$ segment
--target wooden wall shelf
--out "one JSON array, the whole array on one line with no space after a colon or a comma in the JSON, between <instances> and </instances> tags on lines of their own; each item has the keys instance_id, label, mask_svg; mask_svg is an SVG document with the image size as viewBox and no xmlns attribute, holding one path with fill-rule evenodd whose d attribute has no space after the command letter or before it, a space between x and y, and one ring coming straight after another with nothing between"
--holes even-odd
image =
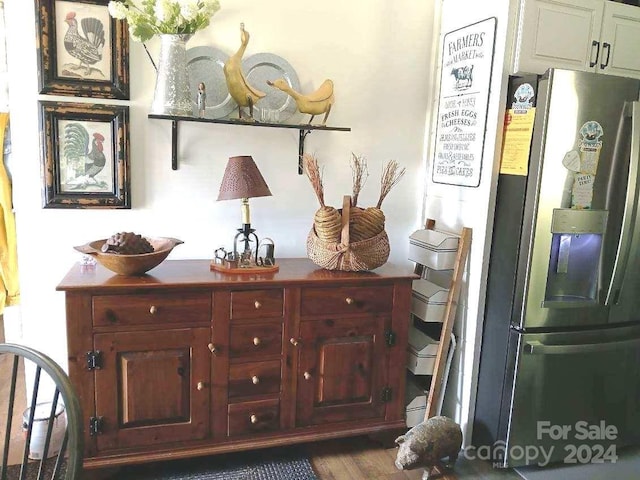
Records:
<instances>
[{"instance_id":1,"label":"wooden wall shelf","mask_svg":"<svg viewBox=\"0 0 640 480\"><path fill-rule=\"evenodd\" d=\"M230 119L213 119L194 117L183 117L153 114L149 114L148 118L168 120L172 121L172 170L178 170L178 123L181 121L233 125L237 125L253 127L269 127L274 128L297 129L299 133L298 168L298 174L303 174L302 156L304 152L304 143L306 136L314 130L329 131L351 131L350 127L334 127L322 125L300 124L272 123L268 123L256 121L253 122Z\"/></svg>"}]
</instances>

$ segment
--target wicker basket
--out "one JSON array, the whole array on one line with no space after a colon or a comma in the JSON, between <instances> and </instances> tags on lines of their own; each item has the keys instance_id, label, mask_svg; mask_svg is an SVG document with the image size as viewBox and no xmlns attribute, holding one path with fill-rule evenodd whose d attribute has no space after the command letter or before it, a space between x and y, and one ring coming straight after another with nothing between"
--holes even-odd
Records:
<instances>
[{"instance_id":1,"label":"wicker basket","mask_svg":"<svg viewBox=\"0 0 640 480\"><path fill-rule=\"evenodd\" d=\"M389 240L385 230L370 238L352 243L349 240L349 225L351 202L351 197L347 195L343 197L342 220L342 228L339 242L329 242L321 240L316 233L314 224L307 238L307 255L316 265L329 270L354 271L365 271L375 269L386 263L390 253Z\"/></svg>"}]
</instances>

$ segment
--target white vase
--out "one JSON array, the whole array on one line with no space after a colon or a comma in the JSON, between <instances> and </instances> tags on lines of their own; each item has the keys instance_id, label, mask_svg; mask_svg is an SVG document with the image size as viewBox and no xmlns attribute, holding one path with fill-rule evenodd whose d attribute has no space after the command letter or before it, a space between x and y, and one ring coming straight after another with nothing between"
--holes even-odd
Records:
<instances>
[{"instance_id":1,"label":"white vase","mask_svg":"<svg viewBox=\"0 0 640 480\"><path fill-rule=\"evenodd\" d=\"M151 108L151 114L178 116L193 116L193 106L191 97L189 76L187 67L186 50L186 43L191 38L192 34L160 34L161 45L154 96Z\"/></svg>"}]
</instances>

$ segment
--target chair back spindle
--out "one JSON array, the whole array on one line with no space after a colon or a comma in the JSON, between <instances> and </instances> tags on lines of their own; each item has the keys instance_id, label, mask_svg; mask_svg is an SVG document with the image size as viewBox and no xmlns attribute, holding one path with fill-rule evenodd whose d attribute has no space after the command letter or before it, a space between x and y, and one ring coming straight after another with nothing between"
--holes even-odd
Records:
<instances>
[{"instance_id":1,"label":"chair back spindle","mask_svg":"<svg viewBox=\"0 0 640 480\"><path fill-rule=\"evenodd\" d=\"M0 344L0 357L5 356L11 358L11 379L7 402L7 427L5 431L0 468L0 480L25 480L33 478L40 480L76 480L80 478L83 455L83 434L81 408L78 398L65 371L49 357L31 348L12 344ZM27 360L36 365L31 398L22 426L25 433L20 465L10 465L10 452L16 451L16 437L12 438L12 424L15 413L20 360ZM41 379L48 377L53 381L55 388L51 401L46 401L47 407L41 407L45 394L41 389ZM34 425L41 426L41 421L47 421L46 428L41 428L34 434ZM66 415L66 424L59 428L58 421L64 421L63 410ZM34 442L39 445L37 453L31 447ZM49 455L53 448L59 448L56 455ZM39 457L39 462L29 458L30 454ZM32 475L37 470L37 476ZM43 416L48 412L48 417ZM53 443L54 437L57 444Z\"/></svg>"}]
</instances>

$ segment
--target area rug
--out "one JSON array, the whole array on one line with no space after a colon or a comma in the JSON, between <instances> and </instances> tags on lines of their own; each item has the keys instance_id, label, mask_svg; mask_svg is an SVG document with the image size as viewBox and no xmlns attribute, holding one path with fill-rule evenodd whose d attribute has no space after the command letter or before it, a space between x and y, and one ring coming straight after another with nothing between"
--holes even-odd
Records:
<instances>
[{"instance_id":1,"label":"area rug","mask_svg":"<svg viewBox=\"0 0 640 480\"><path fill-rule=\"evenodd\" d=\"M256 452L247 452L198 458L123 467L115 471L110 476L100 475L101 480L318 480L310 462L304 452L296 449L279 449ZM38 463L30 465L26 480L35 480L37 476ZM19 466L11 466L8 471L8 480L15 480L19 478ZM88 471L85 475L87 479L92 478L92 472L98 471Z\"/></svg>"},{"instance_id":2,"label":"area rug","mask_svg":"<svg viewBox=\"0 0 640 480\"><path fill-rule=\"evenodd\" d=\"M220 455L195 459L166 462L155 464L126 467L117 472L113 478L119 480L279 480L318 480L309 460L303 453L297 450L279 450L277 451L251 452L229 455Z\"/></svg>"}]
</instances>

